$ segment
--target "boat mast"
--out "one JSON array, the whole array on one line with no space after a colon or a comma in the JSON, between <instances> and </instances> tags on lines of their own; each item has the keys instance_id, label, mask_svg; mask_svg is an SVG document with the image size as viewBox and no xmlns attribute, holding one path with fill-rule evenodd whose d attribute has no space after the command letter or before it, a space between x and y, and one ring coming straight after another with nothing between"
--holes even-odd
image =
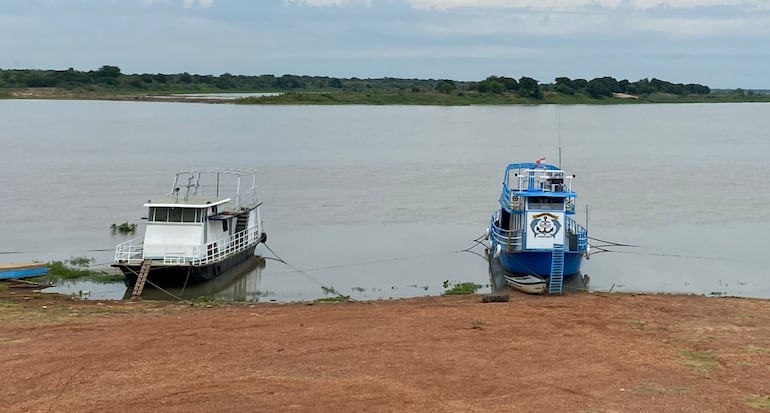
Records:
<instances>
[{"instance_id":1,"label":"boat mast","mask_svg":"<svg viewBox=\"0 0 770 413\"><path fill-rule=\"evenodd\" d=\"M561 137L561 129L560 110L559 112L557 108L557 117L558 115L557 124L558 146L558 165L559 169L562 169L562 158Z\"/></svg>"}]
</instances>

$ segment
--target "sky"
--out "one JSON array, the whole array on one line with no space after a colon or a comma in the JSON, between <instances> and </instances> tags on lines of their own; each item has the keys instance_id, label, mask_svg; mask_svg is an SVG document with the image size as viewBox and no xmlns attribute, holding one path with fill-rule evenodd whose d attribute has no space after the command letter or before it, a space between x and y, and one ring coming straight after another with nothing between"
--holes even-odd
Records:
<instances>
[{"instance_id":1,"label":"sky","mask_svg":"<svg viewBox=\"0 0 770 413\"><path fill-rule=\"evenodd\" d=\"M386 77L478 81L490 76L531 77L542 83L553 83L556 76L590 79L606 76L633 81L656 78L677 83L698 83L714 88L770 89L770 0L0 0L0 69L63 69L94 70L106 64L120 67L123 73L264 74L373 78Z\"/></svg>"}]
</instances>

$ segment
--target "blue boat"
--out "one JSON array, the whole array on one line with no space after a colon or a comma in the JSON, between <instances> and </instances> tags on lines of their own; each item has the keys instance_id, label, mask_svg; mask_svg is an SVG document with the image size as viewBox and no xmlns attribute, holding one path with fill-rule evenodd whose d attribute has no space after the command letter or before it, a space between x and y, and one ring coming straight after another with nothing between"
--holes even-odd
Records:
<instances>
[{"instance_id":1,"label":"blue boat","mask_svg":"<svg viewBox=\"0 0 770 413\"><path fill-rule=\"evenodd\" d=\"M47 264L43 263L25 263L23 264L0 264L0 279L17 279L37 277L46 275L48 272Z\"/></svg>"},{"instance_id":2,"label":"blue boat","mask_svg":"<svg viewBox=\"0 0 770 413\"><path fill-rule=\"evenodd\" d=\"M558 167L544 163L544 157L533 163L521 163L509 164L505 170L499 209L492 215L488 230L490 268L502 268L508 286L530 293L562 294L564 282L579 273L583 259L589 252L587 230L574 219L576 194L572 189L573 175L568 175Z\"/></svg>"}]
</instances>

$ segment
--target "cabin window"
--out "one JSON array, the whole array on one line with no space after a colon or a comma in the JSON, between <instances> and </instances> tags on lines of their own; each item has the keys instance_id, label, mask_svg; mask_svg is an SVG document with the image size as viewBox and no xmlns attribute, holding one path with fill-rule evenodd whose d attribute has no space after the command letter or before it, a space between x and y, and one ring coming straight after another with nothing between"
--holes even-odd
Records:
<instances>
[{"instance_id":1,"label":"cabin window","mask_svg":"<svg viewBox=\"0 0 770 413\"><path fill-rule=\"evenodd\" d=\"M175 207L171 207L173 208L169 208L169 222L182 222L182 214L184 209L183 208Z\"/></svg>"},{"instance_id":2,"label":"cabin window","mask_svg":"<svg viewBox=\"0 0 770 413\"><path fill-rule=\"evenodd\" d=\"M225 220L222 220L223 233L228 231L228 222L225 218Z\"/></svg>"},{"instance_id":3,"label":"cabin window","mask_svg":"<svg viewBox=\"0 0 770 413\"><path fill-rule=\"evenodd\" d=\"M149 220L153 222L168 222L168 212L169 208L163 207L152 207L150 209Z\"/></svg>"},{"instance_id":4,"label":"cabin window","mask_svg":"<svg viewBox=\"0 0 770 413\"><path fill-rule=\"evenodd\" d=\"M182 212L182 222L197 222L196 217L198 209L185 208Z\"/></svg>"},{"instance_id":5,"label":"cabin window","mask_svg":"<svg viewBox=\"0 0 770 413\"><path fill-rule=\"evenodd\" d=\"M564 198L554 197L528 197L528 208L531 210L539 210L562 211L564 208Z\"/></svg>"}]
</instances>

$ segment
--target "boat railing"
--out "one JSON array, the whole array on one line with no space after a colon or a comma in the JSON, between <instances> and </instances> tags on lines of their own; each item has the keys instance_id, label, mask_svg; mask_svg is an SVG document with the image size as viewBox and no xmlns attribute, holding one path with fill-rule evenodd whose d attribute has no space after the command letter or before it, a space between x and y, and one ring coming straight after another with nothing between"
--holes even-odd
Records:
<instances>
[{"instance_id":1,"label":"boat railing","mask_svg":"<svg viewBox=\"0 0 770 413\"><path fill-rule=\"evenodd\" d=\"M184 253L176 253L172 251L182 251L190 247L170 245L166 248L167 252L160 256L144 257L143 252L143 240L138 238L119 244L116 248L115 263L133 265L140 264L146 258L161 262L166 265L204 265L221 261L248 248L260 240L261 233L259 225L255 225L230 236L221 238L215 241L193 247L189 255Z\"/></svg>"},{"instance_id":2,"label":"boat railing","mask_svg":"<svg viewBox=\"0 0 770 413\"><path fill-rule=\"evenodd\" d=\"M193 256L190 260L191 265L204 265L221 261L231 255L236 254L248 248L259 240L261 234L258 224L230 236L206 244L193 249Z\"/></svg>"},{"instance_id":3,"label":"boat railing","mask_svg":"<svg viewBox=\"0 0 770 413\"><path fill-rule=\"evenodd\" d=\"M511 175L506 176L504 183L504 191L506 191L509 200L513 191L534 191L568 193L572 193L572 187L571 185L574 175L566 175L563 171L549 169L536 168L532 169L521 169Z\"/></svg>"},{"instance_id":4,"label":"boat railing","mask_svg":"<svg viewBox=\"0 0 770 413\"><path fill-rule=\"evenodd\" d=\"M135 238L116 245L115 258L115 263L121 263L136 264L141 262L143 258L143 240L140 238Z\"/></svg>"},{"instance_id":5,"label":"boat railing","mask_svg":"<svg viewBox=\"0 0 770 413\"><path fill-rule=\"evenodd\" d=\"M501 228L496 220L496 218L493 214L490 226L491 230L489 236L491 241L496 244L503 246L507 252L514 251L521 251L523 247L524 235L524 230L508 230Z\"/></svg>"},{"instance_id":6,"label":"boat railing","mask_svg":"<svg viewBox=\"0 0 770 413\"><path fill-rule=\"evenodd\" d=\"M584 227L577 223L574 219L570 217L566 217L566 227L569 234L575 234L577 237L577 252L584 252L587 250L588 242L588 238L587 231Z\"/></svg>"}]
</instances>

